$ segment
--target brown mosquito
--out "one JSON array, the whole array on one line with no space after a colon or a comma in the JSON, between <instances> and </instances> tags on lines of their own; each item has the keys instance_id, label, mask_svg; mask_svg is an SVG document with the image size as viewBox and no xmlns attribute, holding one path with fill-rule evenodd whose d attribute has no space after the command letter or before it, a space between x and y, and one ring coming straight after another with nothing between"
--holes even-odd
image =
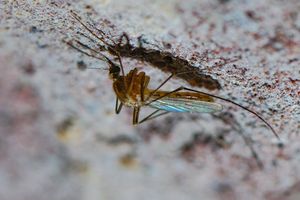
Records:
<instances>
[{"instance_id":1,"label":"brown mosquito","mask_svg":"<svg viewBox=\"0 0 300 200\"><path fill-rule=\"evenodd\" d=\"M112 49L105 39L105 35L103 31L97 29L99 33L97 33L82 22L79 16L73 12L71 12L72 16L93 36L98 40L99 49L95 49L88 46L77 40L67 41L66 43L73 48L86 55L99 59L108 63L109 67L109 74L113 82L113 89L116 95L116 99L115 110L116 114L119 114L123 106L131 107L133 110L133 114L132 123L135 125L166 114L172 112L204 113L211 113L223 110L222 109L222 105L214 101L215 98L235 105L251 113L257 117L268 127L269 127L273 134L279 139L278 135L274 129L267 121L254 111L229 99L186 87L181 86L171 91L164 91L160 89L176 74L173 73L167 78L155 89L147 88L150 81L150 76L146 75L145 72L138 72L137 68L132 69L127 75L125 73L121 57L119 53ZM156 110L141 120L139 118L141 108L147 106L151 107ZM106 50L117 57L119 65L115 63L105 55L99 51ZM109 41L115 43L112 39ZM89 37L83 34L85 37Z\"/></svg>"}]
</instances>

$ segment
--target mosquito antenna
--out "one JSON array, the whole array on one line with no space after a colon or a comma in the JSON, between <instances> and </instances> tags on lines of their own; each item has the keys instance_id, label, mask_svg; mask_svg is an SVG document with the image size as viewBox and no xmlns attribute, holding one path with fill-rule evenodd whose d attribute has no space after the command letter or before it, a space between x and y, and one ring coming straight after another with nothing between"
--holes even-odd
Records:
<instances>
[{"instance_id":1,"label":"mosquito antenna","mask_svg":"<svg viewBox=\"0 0 300 200\"><path fill-rule=\"evenodd\" d=\"M66 44L70 46L76 50L86 55L100 60L105 61L109 64L109 69L108 69L110 74L112 74L114 78L119 77L120 67L113 62L106 56L98 51L95 50L90 47L89 46L82 43L80 41L74 40L77 44L93 52L89 52L84 51L75 45L71 41L67 41L63 40ZM102 57L100 57L96 54L98 54ZM98 69L100 68L95 68Z\"/></svg>"},{"instance_id":2,"label":"mosquito antenna","mask_svg":"<svg viewBox=\"0 0 300 200\"><path fill-rule=\"evenodd\" d=\"M91 28L90 28L84 23L83 22L79 16L73 11L71 10L70 12L73 18L79 22L85 29L95 37L106 45L107 45L107 48L111 51L116 55L117 55L118 59L120 63L121 69L122 74L125 87L126 88L127 88L126 86L127 84L125 80L125 75L124 70L120 56L104 39L103 36L104 35L106 34L101 30L97 29L96 30L100 32L101 36L100 38ZM114 73L119 71L119 67L115 64L109 59L105 56L99 52L98 53L110 64L111 68L111 72ZM77 41L80 43L82 42ZM84 47L86 46L84 45L83 45ZM114 43L113 40L112 42ZM95 58L97 58L96 56Z\"/></svg>"},{"instance_id":3,"label":"mosquito antenna","mask_svg":"<svg viewBox=\"0 0 300 200\"><path fill-rule=\"evenodd\" d=\"M228 99L218 96L204 92L195 90L193 89L187 88L183 88L186 90L199 93L218 99L228 102L237 106L253 114L265 123L270 129L276 137L276 138L280 140L280 138L277 133L271 125L263 118L257 113L255 111L251 110L248 108L233 101L229 99Z\"/></svg>"},{"instance_id":4,"label":"mosquito antenna","mask_svg":"<svg viewBox=\"0 0 300 200\"><path fill-rule=\"evenodd\" d=\"M77 34L81 35L81 36L86 38L92 42L92 43L96 44L100 51L102 51L106 50L107 52L107 47L103 45L100 44L93 39L89 36L86 34L79 31L77 31Z\"/></svg>"},{"instance_id":5,"label":"mosquito antenna","mask_svg":"<svg viewBox=\"0 0 300 200\"><path fill-rule=\"evenodd\" d=\"M115 65L109 58L100 52L95 50L96 49L93 49L87 45L77 40L74 40L77 44L86 49L90 50L91 52L89 53L85 51L84 51L75 45L74 46L73 41L71 42L72 41L67 41L63 40L64 44L65 43L76 50L86 55L103 61L107 61L111 66L114 65ZM101 56L102 57L97 56L97 54ZM94 54L91 54L92 53Z\"/></svg>"},{"instance_id":6,"label":"mosquito antenna","mask_svg":"<svg viewBox=\"0 0 300 200\"><path fill-rule=\"evenodd\" d=\"M110 46L104 39L103 37L99 37L95 32L84 23L83 23L81 19L75 12L71 10L70 12L73 18L79 22L83 27L95 37L105 44L105 45ZM100 31L103 36L104 32L102 31ZM99 31L98 28L97 30Z\"/></svg>"},{"instance_id":7,"label":"mosquito antenna","mask_svg":"<svg viewBox=\"0 0 300 200\"><path fill-rule=\"evenodd\" d=\"M86 67L86 69L90 69L103 70L110 70L108 68L104 68L94 67Z\"/></svg>"}]
</instances>

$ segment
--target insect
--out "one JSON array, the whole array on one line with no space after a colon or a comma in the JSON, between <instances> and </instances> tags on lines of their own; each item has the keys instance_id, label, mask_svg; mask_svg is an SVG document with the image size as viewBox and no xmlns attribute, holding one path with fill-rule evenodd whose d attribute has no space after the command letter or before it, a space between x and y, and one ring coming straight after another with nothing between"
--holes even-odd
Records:
<instances>
[{"instance_id":1,"label":"insect","mask_svg":"<svg viewBox=\"0 0 300 200\"><path fill-rule=\"evenodd\" d=\"M104 46L100 44L101 50L107 50L117 57L119 64L114 63L112 60L98 50L90 47L77 40L65 42L73 48L87 55L107 62L109 66L109 74L113 82L113 89L116 95L115 111L118 115L124 105L133 109L133 114L132 123L136 125L166 114L172 112L203 113L211 113L223 110L222 109L222 104L216 103L214 99L218 99L235 105L251 113L260 119L268 127L269 127L273 134L279 139L278 135L272 126L263 118L260 115L246 107L239 104L231 100L215 95L189 88L181 86L171 91L164 91L160 89L176 74L173 73L156 88L154 89L147 88L151 78L143 71L139 72L137 68L130 70L129 73L125 74L124 68L120 54L118 52L111 48L104 38L104 34L100 29L98 34L91 29L81 21L79 17L75 13L71 12L72 16L93 36L99 40ZM141 120L139 118L141 108L147 106L156 109L153 112ZM185 74L189 72L181 72ZM82 48L87 50L88 51L82 50Z\"/></svg>"}]
</instances>

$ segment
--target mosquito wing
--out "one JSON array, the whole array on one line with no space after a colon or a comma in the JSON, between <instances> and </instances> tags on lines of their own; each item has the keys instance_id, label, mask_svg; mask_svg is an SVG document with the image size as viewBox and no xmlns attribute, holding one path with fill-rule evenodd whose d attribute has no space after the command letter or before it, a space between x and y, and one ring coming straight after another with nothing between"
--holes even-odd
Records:
<instances>
[{"instance_id":1,"label":"mosquito wing","mask_svg":"<svg viewBox=\"0 0 300 200\"><path fill-rule=\"evenodd\" d=\"M170 98L166 97L155 101L148 105L154 108L171 112L180 112L201 113L210 113L220 111L222 110L222 105L212 102L208 102L195 99L179 98Z\"/></svg>"}]
</instances>

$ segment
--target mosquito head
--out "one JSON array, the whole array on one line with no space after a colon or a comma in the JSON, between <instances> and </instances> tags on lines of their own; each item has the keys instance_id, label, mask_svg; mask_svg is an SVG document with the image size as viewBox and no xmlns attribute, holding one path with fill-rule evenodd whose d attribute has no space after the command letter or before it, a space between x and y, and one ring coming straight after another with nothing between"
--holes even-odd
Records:
<instances>
[{"instance_id":1,"label":"mosquito head","mask_svg":"<svg viewBox=\"0 0 300 200\"><path fill-rule=\"evenodd\" d=\"M109 74L110 78L113 80L115 80L119 78L120 74L120 67L113 63L110 63Z\"/></svg>"}]
</instances>

